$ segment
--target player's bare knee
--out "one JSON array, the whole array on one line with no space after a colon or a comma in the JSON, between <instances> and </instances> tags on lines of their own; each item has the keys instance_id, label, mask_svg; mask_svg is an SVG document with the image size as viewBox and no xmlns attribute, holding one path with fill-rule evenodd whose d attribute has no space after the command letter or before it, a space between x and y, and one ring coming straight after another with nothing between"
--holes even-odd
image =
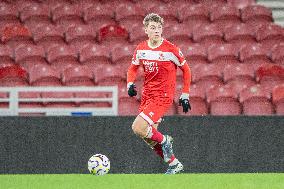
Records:
<instances>
[{"instance_id":1,"label":"player's bare knee","mask_svg":"<svg viewBox=\"0 0 284 189\"><path fill-rule=\"evenodd\" d=\"M135 134L140 136L141 137L145 137L145 136L147 133L148 124L144 119L137 117L133 123L132 125L132 129Z\"/></svg>"}]
</instances>

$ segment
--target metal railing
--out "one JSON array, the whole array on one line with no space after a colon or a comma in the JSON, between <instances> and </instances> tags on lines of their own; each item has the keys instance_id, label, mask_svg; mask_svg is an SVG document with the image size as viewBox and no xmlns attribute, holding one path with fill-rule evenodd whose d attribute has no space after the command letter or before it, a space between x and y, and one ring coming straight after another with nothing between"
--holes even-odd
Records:
<instances>
[{"instance_id":1,"label":"metal railing","mask_svg":"<svg viewBox=\"0 0 284 189\"><path fill-rule=\"evenodd\" d=\"M57 116L80 115L85 115L100 116L105 115L107 116L118 115L118 90L116 86L108 86L106 87L0 87L0 93L2 94L0 98L0 116L10 116L39 114ZM26 97L21 97L20 93L39 93L37 94L50 93L48 92L57 93L67 92L74 93L106 93L109 95L102 97L88 97L80 98L75 95L69 98L65 97L59 98L39 95L39 97L29 97L29 95ZM42 104L55 103L67 103L67 101L78 105L73 107L64 106L60 107L51 107L47 105L44 105L40 107L26 106L21 106L21 104L38 103ZM79 104L82 103L97 103L100 102L105 102L110 106L88 107L80 107Z\"/></svg>"}]
</instances>

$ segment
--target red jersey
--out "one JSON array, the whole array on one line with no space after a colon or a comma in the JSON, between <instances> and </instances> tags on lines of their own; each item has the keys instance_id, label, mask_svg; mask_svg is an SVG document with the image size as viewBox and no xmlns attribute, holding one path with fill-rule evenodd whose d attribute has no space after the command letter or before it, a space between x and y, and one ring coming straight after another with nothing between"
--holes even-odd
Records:
<instances>
[{"instance_id":1,"label":"red jersey","mask_svg":"<svg viewBox=\"0 0 284 189\"><path fill-rule=\"evenodd\" d=\"M143 95L150 95L173 98L175 91L177 66L181 66L186 63L185 59L182 53L179 48L165 39L163 39L162 43L159 47L153 48L149 47L147 41L141 42L137 47L133 55L132 64L137 65L142 65L144 69L145 78L143 90Z\"/></svg>"}]
</instances>

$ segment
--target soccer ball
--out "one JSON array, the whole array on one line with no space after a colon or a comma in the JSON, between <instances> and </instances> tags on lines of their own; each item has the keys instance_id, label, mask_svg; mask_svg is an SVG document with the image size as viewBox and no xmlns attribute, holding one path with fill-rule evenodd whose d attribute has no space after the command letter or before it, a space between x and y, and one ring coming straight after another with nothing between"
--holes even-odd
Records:
<instances>
[{"instance_id":1,"label":"soccer ball","mask_svg":"<svg viewBox=\"0 0 284 189\"><path fill-rule=\"evenodd\" d=\"M108 158L105 155L101 154L95 154L89 159L88 164L88 169L91 174L99 176L99 175L103 175L108 173L110 169L110 162Z\"/></svg>"}]
</instances>

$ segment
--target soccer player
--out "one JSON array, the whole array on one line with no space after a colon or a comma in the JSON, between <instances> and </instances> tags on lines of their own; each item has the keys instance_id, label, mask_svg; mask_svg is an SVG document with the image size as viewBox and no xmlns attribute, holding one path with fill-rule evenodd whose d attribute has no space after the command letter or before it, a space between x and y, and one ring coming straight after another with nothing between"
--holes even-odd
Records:
<instances>
[{"instance_id":1,"label":"soccer player","mask_svg":"<svg viewBox=\"0 0 284 189\"><path fill-rule=\"evenodd\" d=\"M145 32L148 36L149 39L140 43L135 50L132 61L127 73L127 83L128 93L130 97L136 96L137 94L136 88L134 83L140 64L144 69L144 78L145 76L141 100L141 104L139 108L139 114L134 121L132 125L132 129L134 133L144 139L151 147L163 160L169 164L166 174L176 174L183 170L183 165L174 155L172 146L173 138L158 131L158 126L162 119L162 117L172 105L174 97L176 80L176 72L178 67L183 71L183 87L179 102L186 114L191 107L189 101L189 94L191 78L191 71L184 57L179 48L162 37L163 25L163 18L156 14L152 13L146 16L143 21Z\"/></svg>"}]
</instances>

